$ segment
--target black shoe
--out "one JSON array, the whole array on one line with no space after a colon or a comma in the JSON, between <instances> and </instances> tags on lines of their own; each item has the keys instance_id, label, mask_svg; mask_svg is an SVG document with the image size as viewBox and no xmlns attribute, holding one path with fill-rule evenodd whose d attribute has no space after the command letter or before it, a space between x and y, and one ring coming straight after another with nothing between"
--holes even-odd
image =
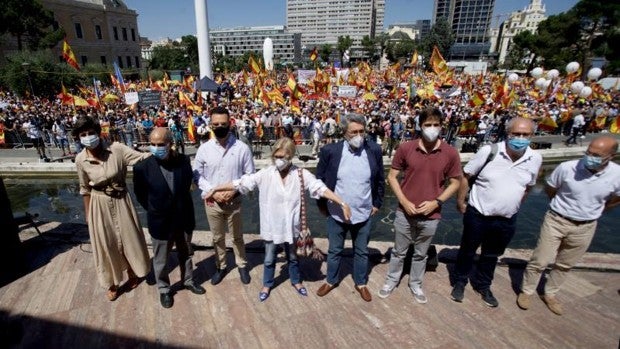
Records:
<instances>
[{"instance_id":1,"label":"black shoe","mask_svg":"<svg viewBox=\"0 0 620 349\"><path fill-rule=\"evenodd\" d=\"M202 286L193 284L187 284L189 285L185 285L185 289L186 289L197 295L201 295L206 293L206 291Z\"/></svg>"},{"instance_id":2,"label":"black shoe","mask_svg":"<svg viewBox=\"0 0 620 349\"><path fill-rule=\"evenodd\" d=\"M216 269L216 271L213 275L211 279L211 283L212 285L216 285L220 283L224 277L226 273L226 270L224 269Z\"/></svg>"},{"instance_id":3,"label":"black shoe","mask_svg":"<svg viewBox=\"0 0 620 349\"><path fill-rule=\"evenodd\" d=\"M238 268L240 276L241 282L244 284L249 284L251 280L251 278L248 270L247 267L242 267L244 268Z\"/></svg>"},{"instance_id":4,"label":"black shoe","mask_svg":"<svg viewBox=\"0 0 620 349\"><path fill-rule=\"evenodd\" d=\"M174 300L173 302L173 297L171 293L163 293L161 294L160 295L160 299L161 305L165 308L170 308L173 306Z\"/></svg>"},{"instance_id":5,"label":"black shoe","mask_svg":"<svg viewBox=\"0 0 620 349\"><path fill-rule=\"evenodd\" d=\"M464 298L464 290L465 286L462 284L458 283L456 283L453 288L451 294L451 299L457 302L462 302Z\"/></svg>"},{"instance_id":6,"label":"black shoe","mask_svg":"<svg viewBox=\"0 0 620 349\"><path fill-rule=\"evenodd\" d=\"M492 293L490 289L485 289L487 290L479 290L476 292L480 293L482 299L485 304L490 307L498 307L499 304L497 300Z\"/></svg>"}]
</instances>

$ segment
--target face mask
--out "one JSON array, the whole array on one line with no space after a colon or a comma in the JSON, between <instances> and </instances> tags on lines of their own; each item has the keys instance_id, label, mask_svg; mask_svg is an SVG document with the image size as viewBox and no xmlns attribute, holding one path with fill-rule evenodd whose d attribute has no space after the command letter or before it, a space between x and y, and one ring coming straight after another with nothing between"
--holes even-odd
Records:
<instances>
[{"instance_id":1,"label":"face mask","mask_svg":"<svg viewBox=\"0 0 620 349\"><path fill-rule=\"evenodd\" d=\"M510 149L516 152L524 152L529 145L530 144L530 140L526 138L516 137L514 138L510 138L508 141L508 145Z\"/></svg>"},{"instance_id":2,"label":"face mask","mask_svg":"<svg viewBox=\"0 0 620 349\"><path fill-rule=\"evenodd\" d=\"M80 137L80 143L85 147L88 149L92 149L96 148L99 144L100 143L100 139L98 135L89 135L84 137Z\"/></svg>"},{"instance_id":3,"label":"face mask","mask_svg":"<svg viewBox=\"0 0 620 349\"><path fill-rule=\"evenodd\" d=\"M280 171L282 171L289 167L291 163L291 161L287 159L283 159L277 158L279 159L275 159L275 164L276 168Z\"/></svg>"},{"instance_id":4,"label":"face mask","mask_svg":"<svg viewBox=\"0 0 620 349\"><path fill-rule=\"evenodd\" d=\"M585 155L583 159L585 167L590 170L595 170L601 167L601 166L603 162L603 158L597 156Z\"/></svg>"},{"instance_id":5,"label":"face mask","mask_svg":"<svg viewBox=\"0 0 620 349\"><path fill-rule=\"evenodd\" d=\"M217 138L221 139L226 137L227 136L229 132L229 128L227 127L216 127L213 131L216 137Z\"/></svg>"},{"instance_id":6,"label":"face mask","mask_svg":"<svg viewBox=\"0 0 620 349\"><path fill-rule=\"evenodd\" d=\"M441 131L441 127L427 127L422 129L422 134L425 140L429 142L433 142L437 140Z\"/></svg>"},{"instance_id":7,"label":"face mask","mask_svg":"<svg viewBox=\"0 0 620 349\"><path fill-rule=\"evenodd\" d=\"M360 135L356 135L348 140L349 145L353 148L355 149L359 149L362 145L364 141L364 138Z\"/></svg>"},{"instance_id":8,"label":"face mask","mask_svg":"<svg viewBox=\"0 0 620 349\"><path fill-rule=\"evenodd\" d=\"M148 147L150 151L153 155L154 156L160 159L163 159L167 157L169 151L167 146L152 146L152 145Z\"/></svg>"}]
</instances>

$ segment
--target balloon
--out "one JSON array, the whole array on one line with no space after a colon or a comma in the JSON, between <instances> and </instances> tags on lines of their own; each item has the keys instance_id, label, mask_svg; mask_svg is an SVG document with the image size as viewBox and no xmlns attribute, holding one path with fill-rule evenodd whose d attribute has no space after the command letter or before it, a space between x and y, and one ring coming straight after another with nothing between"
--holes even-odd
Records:
<instances>
[{"instance_id":1,"label":"balloon","mask_svg":"<svg viewBox=\"0 0 620 349\"><path fill-rule=\"evenodd\" d=\"M587 86L586 86L580 91L579 96L580 97L585 98L589 97L592 93L592 91L591 87Z\"/></svg>"},{"instance_id":2,"label":"balloon","mask_svg":"<svg viewBox=\"0 0 620 349\"><path fill-rule=\"evenodd\" d=\"M543 69L539 67L535 67L530 73L531 76L535 78L538 78L542 76L543 74Z\"/></svg>"},{"instance_id":3,"label":"balloon","mask_svg":"<svg viewBox=\"0 0 620 349\"><path fill-rule=\"evenodd\" d=\"M271 39L267 37L264 41L263 48L263 55L265 67L266 70L269 71L273 70L273 43Z\"/></svg>"},{"instance_id":4,"label":"balloon","mask_svg":"<svg viewBox=\"0 0 620 349\"><path fill-rule=\"evenodd\" d=\"M599 68L595 68L592 68L588 71L587 76L589 80L597 80L602 74L602 70Z\"/></svg>"},{"instance_id":5,"label":"balloon","mask_svg":"<svg viewBox=\"0 0 620 349\"><path fill-rule=\"evenodd\" d=\"M575 94L579 94L584 87L585 86L583 82L579 81L576 81L572 83L570 88L573 93Z\"/></svg>"},{"instance_id":6,"label":"balloon","mask_svg":"<svg viewBox=\"0 0 620 349\"><path fill-rule=\"evenodd\" d=\"M519 78L518 74L514 73L512 73L508 75L508 80L511 84L512 83L516 82Z\"/></svg>"},{"instance_id":7,"label":"balloon","mask_svg":"<svg viewBox=\"0 0 620 349\"><path fill-rule=\"evenodd\" d=\"M545 78L541 77L536 80L535 85L538 89L543 89L545 88L545 84L547 80Z\"/></svg>"},{"instance_id":8,"label":"balloon","mask_svg":"<svg viewBox=\"0 0 620 349\"><path fill-rule=\"evenodd\" d=\"M544 89L547 89L551 84L552 80L545 80L544 85Z\"/></svg>"},{"instance_id":9,"label":"balloon","mask_svg":"<svg viewBox=\"0 0 620 349\"><path fill-rule=\"evenodd\" d=\"M552 69L548 71L546 75L548 79L552 79L550 80L557 78L559 75L559 71L556 69Z\"/></svg>"},{"instance_id":10,"label":"balloon","mask_svg":"<svg viewBox=\"0 0 620 349\"><path fill-rule=\"evenodd\" d=\"M578 70L580 66L578 62L569 62L566 67L566 71L568 74L572 74L578 71Z\"/></svg>"}]
</instances>

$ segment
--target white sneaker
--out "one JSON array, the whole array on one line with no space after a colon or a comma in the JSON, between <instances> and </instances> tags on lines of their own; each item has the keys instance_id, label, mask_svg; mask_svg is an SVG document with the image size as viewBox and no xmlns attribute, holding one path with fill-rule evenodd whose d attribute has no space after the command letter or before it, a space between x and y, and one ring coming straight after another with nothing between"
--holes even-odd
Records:
<instances>
[{"instance_id":1,"label":"white sneaker","mask_svg":"<svg viewBox=\"0 0 620 349\"><path fill-rule=\"evenodd\" d=\"M428 300L423 291L421 288L413 288L415 289L411 289L414 296L414 298L418 303L423 304L427 303Z\"/></svg>"},{"instance_id":2,"label":"white sneaker","mask_svg":"<svg viewBox=\"0 0 620 349\"><path fill-rule=\"evenodd\" d=\"M378 296L383 299L387 298L392 292L394 288L389 285L385 284L378 292Z\"/></svg>"}]
</instances>

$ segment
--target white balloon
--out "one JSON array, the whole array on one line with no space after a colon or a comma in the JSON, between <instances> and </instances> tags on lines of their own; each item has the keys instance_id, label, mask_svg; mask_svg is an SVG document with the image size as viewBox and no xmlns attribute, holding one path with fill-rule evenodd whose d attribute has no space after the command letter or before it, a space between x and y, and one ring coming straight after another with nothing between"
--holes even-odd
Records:
<instances>
[{"instance_id":1,"label":"white balloon","mask_svg":"<svg viewBox=\"0 0 620 349\"><path fill-rule=\"evenodd\" d=\"M544 85L544 89L547 89L551 84L552 80L545 80Z\"/></svg>"},{"instance_id":2,"label":"white balloon","mask_svg":"<svg viewBox=\"0 0 620 349\"><path fill-rule=\"evenodd\" d=\"M546 75L548 79L552 79L550 80L557 78L559 75L559 71L556 69L552 69L548 71Z\"/></svg>"},{"instance_id":3,"label":"white balloon","mask_svg":"<svg viewBox=\"0 0 620 349\"><path fill-rule=\"evenodd\" d=\"M267 37L264 41L263 48L263 56L265 67L266 70L269 71L273 70L273 43L271 39Z\"/></svg>"},{"instance_id":4,"label":"white balloon","mask_svg":"<svg viewBox=\"0 0 620 349\"><path fill-rule=\"evenodd\" d=\"M602 70L599 68L595 68L592 68L588 71L587 76L589 80L597 80L602 74Z\"/></svg>"},{"instance_id":5,"label":"white balloon","mask_svg":"<svg viewBox=\"0 0 620 349\"><path fill-rule=\"evenodd\" d=\"M571 62L567 64L566 68L566 72L569 74L571 74L577 72L580 66L578 62Z\"/></svg>"},{"instance_id":6,"label":"white balloon","mask_svg":"<svg viewBox=\"0 0 620 349\"><path fill-rule=\"evenodd\" d=\"M531 76L535 78L538 78L542 76L543 74L543 69L539 67L535 67L530 73Z\"/></svg>"},{"instance_id":7,"label":"white balloon","mask_svg":"<svg viewBox=\"0 0 620 349\"><path fill-rule=\"evenodd\" d=\"M586 86L580 91L579 96L580 97L585 98L589 97L592 93L592 91L591 87L587 86Z\"/></svg>"},{"instance_id":8,"label":"white balloon","mask_svg":"<svg viewBox=\"0 0 620 349\"><path fill-rule=\"evenodd\" d=\"M583 82L579 81L576 81L572 83L570 88L573 93L575 94L579 94L584 87L585 86Z\"/></svg>"},{"instance_id":9,"label":"white balloon","mask_svg":"<svg viewBox=\"0 0 620 349\"><path fill-rule=\"evenodd\" d=\"M541 77L535 81L535 86L539 89L543 89L545 88L545 84L547 80L545 78Z\"/></svg>"},{"instance_id":10,"label":"white balloon","mask_svg":"<svg viewBox=\"0 0 620 349\"><path fill-rule=\"evenodd\" d=\"M514 73L512 73L508 75L508 80L511 84L512 83L516 82L519 78L518 74Z\"/></svg>"}]
</instances>

